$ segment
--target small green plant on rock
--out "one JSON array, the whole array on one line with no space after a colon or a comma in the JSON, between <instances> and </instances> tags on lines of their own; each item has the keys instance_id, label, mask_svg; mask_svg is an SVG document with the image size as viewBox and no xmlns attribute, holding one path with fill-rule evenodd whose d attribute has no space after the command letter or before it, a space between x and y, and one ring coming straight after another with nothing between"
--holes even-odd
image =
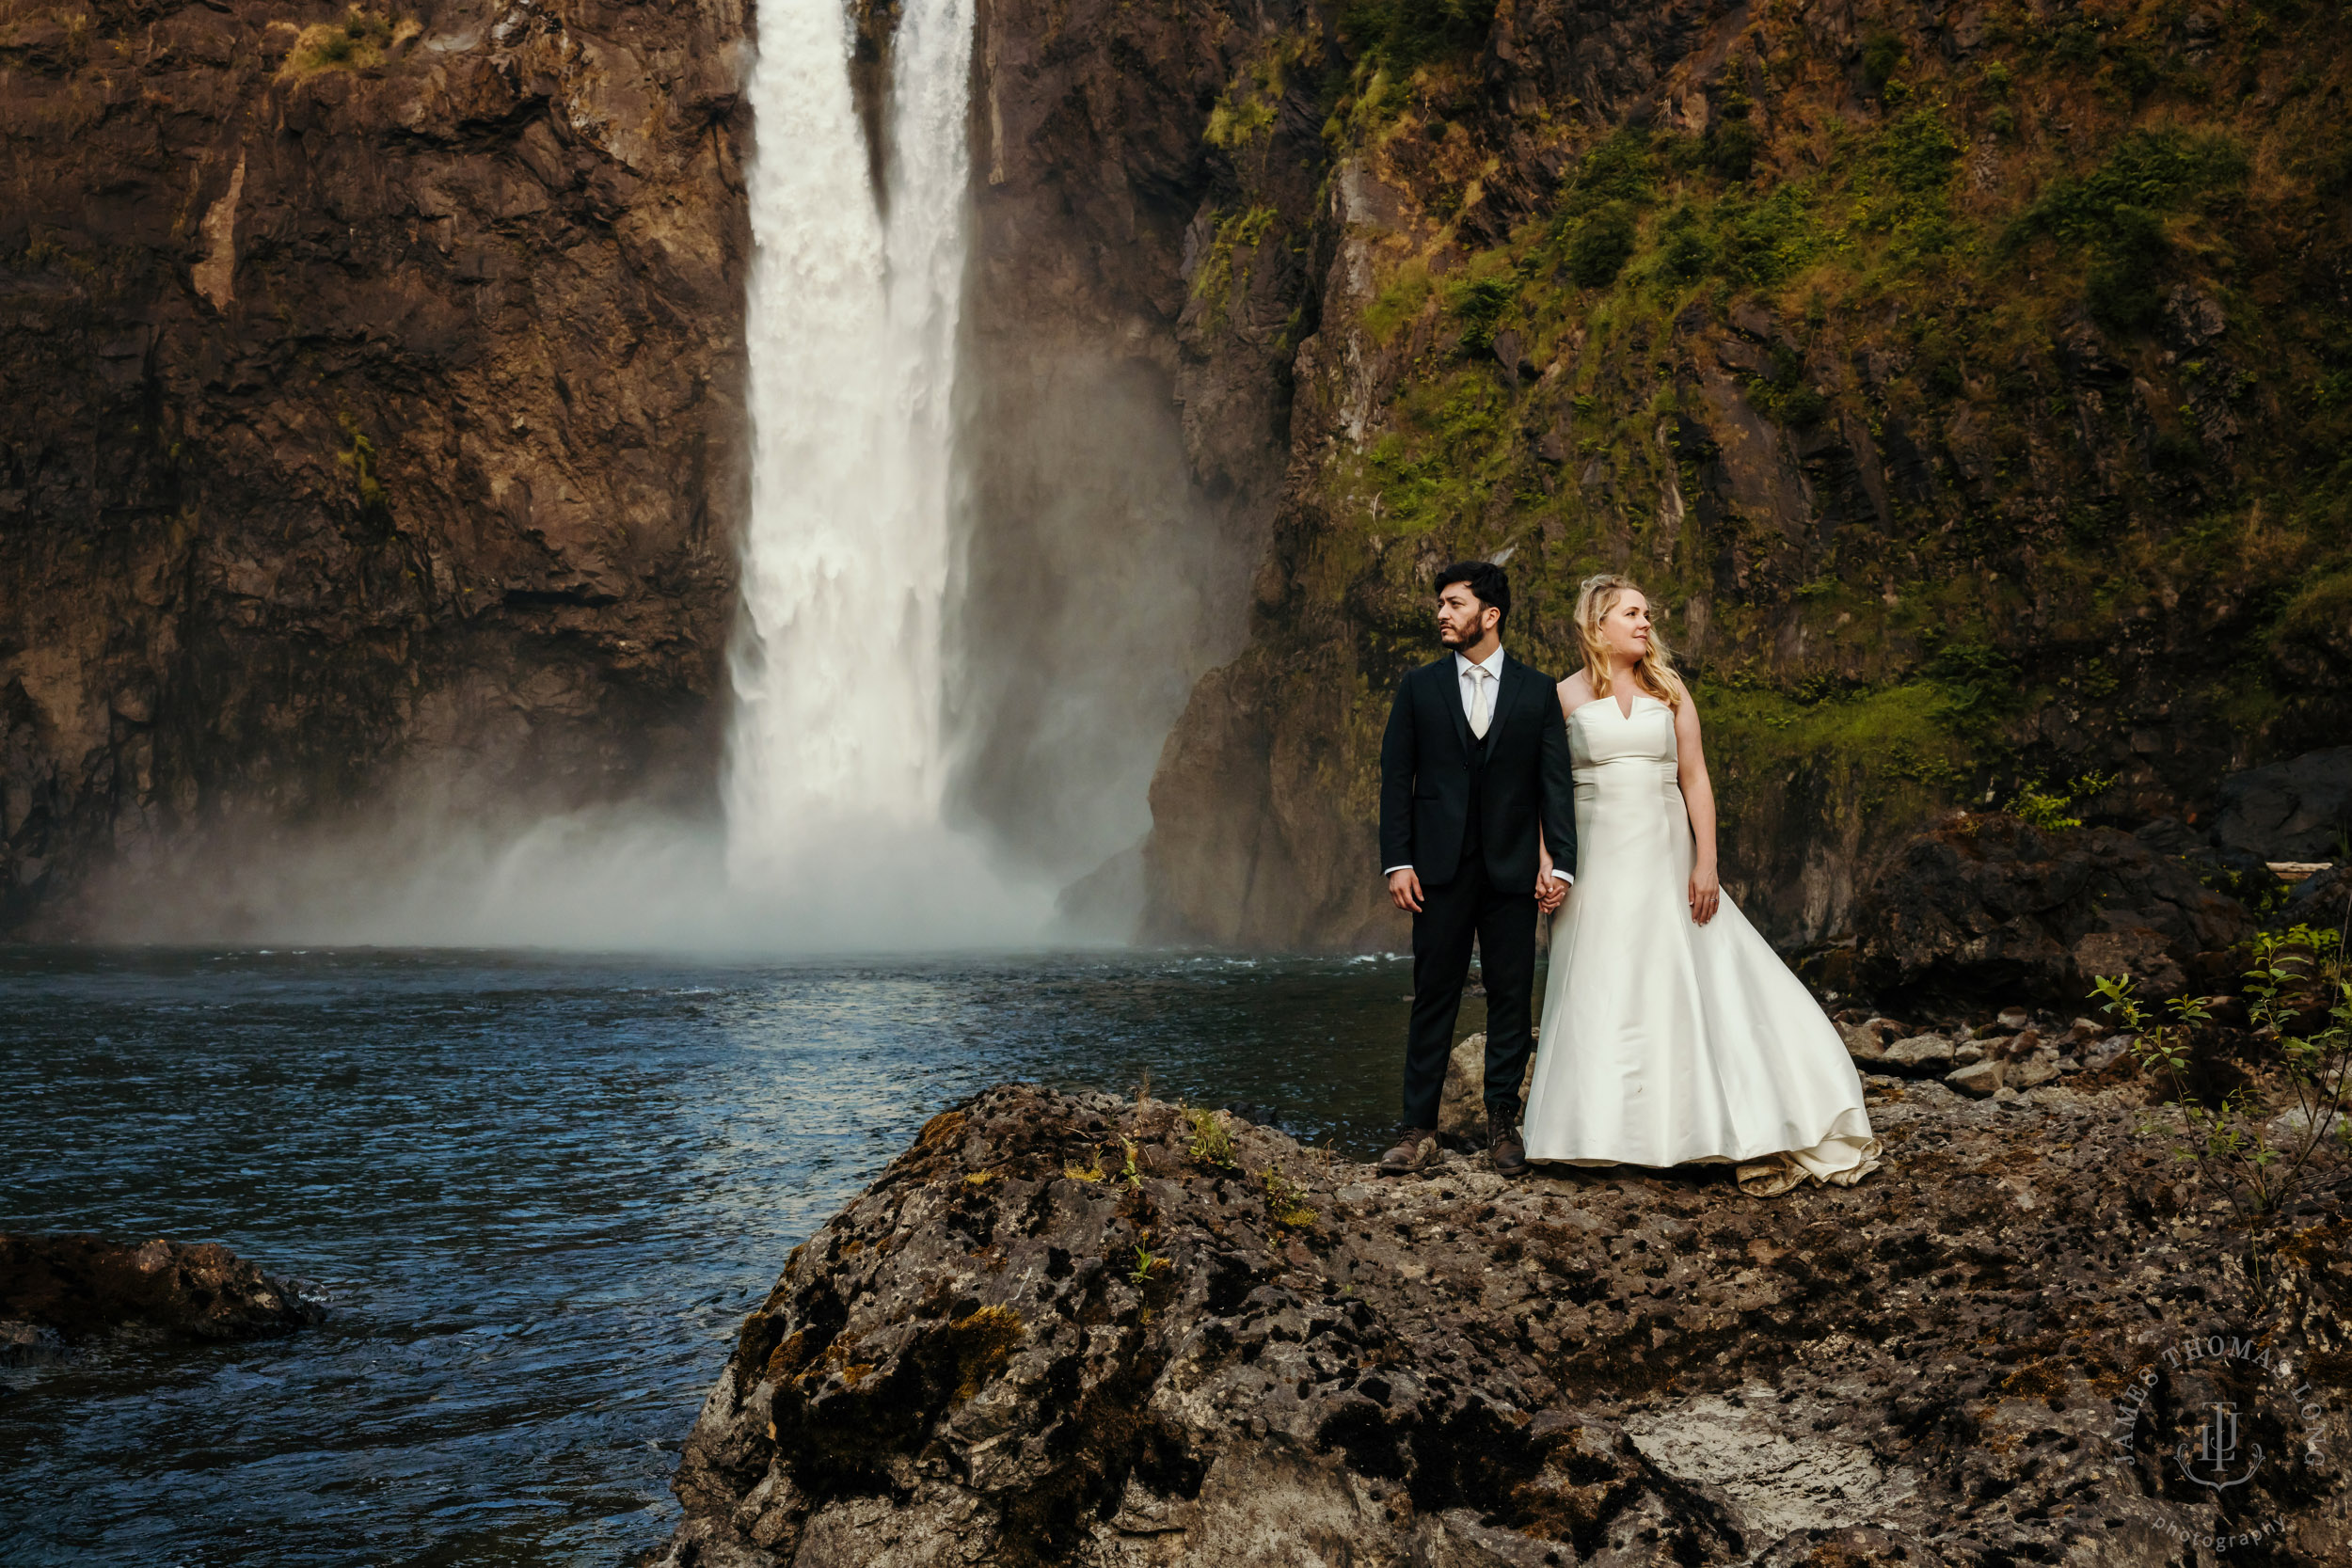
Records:
<instances>
[{"instance_id":1,"label":"small green plant on rock","mask_svg":"<svg viewBox=\"0 0 2352 1568\"><path fill-rule=\"evenodd\" d=\"M1275 1168L1269 1167L1261 1175L1261 1184L1264 1194L1269 1217L1278 1227L1293 1230L1310 1227L1318 1216L1318 1211L1303 1202L1304 1195Z\"/></svg>"},{"instance_id":2,"label":"small green plant on rock","mask_svg":"<svg viewBox=\"0 0 2352 1568\"><path fill-rule=\"evenodd\" d=\"M363 511L374 511L384 507L387 496L376 471L376 450L372 440L365 436L356 417L346 412L338 416L339 424L351 445L337 455L337 464L353 476L357 495Z\"/></svg>"},{"instance_id":3,"label":"small green plant on rock","mask_svg":"<svg viewBox=\"0 0 2352 1568\"><path fill-rule=\"evenodd\" d=\"M1578 228L1566 249L1565 263L1569 277L1581 288L1603 288L1613 282L1636 247L1636 229L1631 212L1621 205L1611 205L1593 214Z\"/></svg>"},{"instance_id":4,"label":"small green plant on rock","mask_svg":"<svg viewBox=\"0 0 2352 1568\"><path fill-rule=\"evenodd\" d=\"M382 64L389 52L422 30L416 21L394 22L389 15L354 5L340 21L313 24L301 28L280 69L281 77L300 78L330 71L357 71Z\"/></svg>"},{"instance_id":5,"label":"small green plant on rock","mask_svg":"<svg viewBox=\"0 0 2352 1568\"><path fill-rule=\"evenodd\" d=\"M1475 268L1447 290L1447 307L1461 325L1457 344L1464 354L1480 355L1491 350L1499 320L1518 296L1521 280L1512 270L1489 271Z\"/></svg>"},{"instance_id":6,"label":"small green plant on rock","mask_svg":"<svg viewBox=\"0 0 2352 1568\"><path fill-rule=\"evenodd\" d=\"M1128 1275L1130 1282L1139 1287L1148 1283L1155 1271L1167 1266L1170 1259L1166 1256L1152 1253L1148 1246L1148 1232L1144 1243L1140 1243L1135 1247L1136 1260Z\"/></svg>"},{"instance_id":7,"label":"small green plant on rock","mask_svg":"<svg viewBox=\"0 0 2352 1568\"><path fill-rule=\"evenodd\" d=\"M1196 1164L1214 1169L1230 1170L1238 1168L1234 1141L1231 1130L1219 1113L1205 1108L1190 1107L1184 1112L1193 1131L1187 1152Z\"/></svg>"},{"instance_id":8,"label":"small green plant on rock","mask_svg":"<svg viewBox=\"0 0 2352 1568\"><path fill-rule=\"evenodd\" d=\"M1882 91L1905 61L1906 54L1902 40L1891 32L1880 31L1866 39L1862 53L1862 73L1868 89L1874 92Z\"/></svg>"},{"instance_id":9,"label":"small green plant on rock","mask_svg":"<svg viewBox=\"0 0 2352 1568\"><path fill-rule=\"evenodd\" d=\"M2070 812L2080 801L2095 798L2115 784L2114 774L2085 773L2077 776L2064 787L2049 785L2039 778L2022 784L2002 808L2009 815L2035 828L2050 832L2082 828L2083 819Z\"/></svg>"}]
</instances>

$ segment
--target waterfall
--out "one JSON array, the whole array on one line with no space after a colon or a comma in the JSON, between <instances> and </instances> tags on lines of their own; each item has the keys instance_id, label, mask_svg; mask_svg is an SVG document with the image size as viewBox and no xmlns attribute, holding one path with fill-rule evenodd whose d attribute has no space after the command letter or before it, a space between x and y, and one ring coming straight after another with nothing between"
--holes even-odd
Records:
<instances>
[{"instance_id":1,"label":"waterfall","mask_svg":"<svg viewBox=\"0 0 2352 1568\"><path fill-rule=\"evenodd\" d=\"M419 759L361 813L300 828L262 815L215 830L168 866L132 860L89 894L92 927L113 940L565 947L803 955L1125 941L1139 896L1148 785L1164 739L1200 675L1238 652L1256 542L1221 537L1219 515L1196 495L1170 387L1127 334L1028 333L1023 302L994 302L1009 331L961 320L974 215L968 140L975 0L903 0L879 118L844 0L761 0L751 97L757 136L748 172L754 250L746 305L752 466L722 800L724 828L649 800L614 800L553 814L480 792L463 751ZM958 458L961 422L988 430ZM1083 895L1057 915L1062 885Z\"/></svg>"},{"instance_id":2,"label":"waterfall","mask_svg":"<svg viewBox=\"0 0 2352 1568\"><path fill-rule=\"evenodd\" d=\"M840 880L936 875L985 877L977 848L943 826L946 771L942 630L950 581L955 491L953 402L969 215L967 121L973 0L908 0L895 40L886 123L886 204L876 192L849 70L853 35L842 0L762 0L752 100L757 131L749 200L755 245L746 322L754 464L734 674L737 701L725 784L729 878L739 891L802 902L819 884L835 911L861 899Z\"/></svg>"}]
</instances>

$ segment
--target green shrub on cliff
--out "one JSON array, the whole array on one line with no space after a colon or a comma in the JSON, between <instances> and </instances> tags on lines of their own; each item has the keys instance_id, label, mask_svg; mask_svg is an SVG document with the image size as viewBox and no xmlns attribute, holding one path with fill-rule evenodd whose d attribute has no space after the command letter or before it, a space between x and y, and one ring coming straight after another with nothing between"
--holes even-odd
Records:
<instances>
[{"instance_id":1,"label":"green shrub on cliff","mask_svg":"<svg viewBox=\"0 0 2352 1568\"><path fill-rule=\"evenodd\" d=\"M1614 204L1592 215L1577 228L1566 247L1566 270L1578 286L1601 289L1613 283L1636 248L1636 227L1629 208Z\"/></svg>"},{"instance_id":2,"label":"green shrub on cliff","mask_svg":"<svg viewBox=\"0 0 2352 1568\"><path fill-rule=\"evenodd\" d=\"M1949 182L1953 166L1960 154L1960 145L1938 109L1931 107L1915 110L1893 122L1878 139L1873 150L1896 188L1915 196L1941 191Z\"/></svg>"},{"instance_id":3,"label":"green shrub on cliff","mask_svg":"<svg viewBox=\"0 0 2352 1568\"><path fill-rule=\"evenodd\" d=\"M1408 71L1414 67L1468 54L1483 43L1493 23L1498 0L1352 0L1341 9L1340 34L1367 58L1395 70Z\"/></svg>"},{"instance_id":4,"label":"green shrub on cliff","mask_svg":"<svg viewBox=\"0 0 2352 1568\"><path fill-rule=\"evenodd\" d=\"M1465 353L1483 354L1491 348L1499 319L1518 296L1522 279L1506 259L1490 254L1480 257L1447 290L1447 308L1460 325L1458 345Z\"/></svg>"},{"instance_id":5,"label":"green shrub on cliff","mask_svg":"<svg viewBox=\"0 0 2352 1568\"><path fill-rule=\"evenodd\" d=\"M2130 133L2090 172L2054 180L2012 222L2004 240L2012 250L2038 239L2052 241L2064 252L2087 252L2091 259L2084 287L2084 303L2094 320L2113 330L2128 332L2148 327L2160 311L2159 271L2173 247L2163 215L2201 208L2241 188L2249 171L2245 152L2233 138L2217 131L2193 135L2169 128Z\"/></svg>"},{"instance_id":6,"label":"green shrub on cliff","mask_svg":"<svg viewBox=\"0 0 2352 1568\"><path fill-rule=\"evenodd\" d=\"M2056 178L2017 217L2010 232L2016 241L2044 234L2069 245L2097 244L2112 230L2120 209L2132 208L2169 213L2242 185L2249 170L2245 150L2224 131L2192 134L2169 127L2126 133L2098 166L2082 175Z\"/></svg>"}]
</instances>

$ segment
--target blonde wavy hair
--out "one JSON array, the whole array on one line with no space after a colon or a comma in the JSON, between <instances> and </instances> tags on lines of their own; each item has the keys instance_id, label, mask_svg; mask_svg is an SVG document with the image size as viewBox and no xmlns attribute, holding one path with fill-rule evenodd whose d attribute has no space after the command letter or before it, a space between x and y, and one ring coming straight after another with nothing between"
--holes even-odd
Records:
<instances>
[{"instance_id":1,"label":"blonde wavy hair","mask_svg":"<svg viewBox=\"0 0 2352 1568\"><path fill-rule=\"evenodd\" d=\"M1583 579L1573 612L1587 675L1596 698L1609 695L1612 689L1611 659L1599 630L1604 620L1628 592L1640 593L1638 585L1624 576L1603 572ZM1653 696L1677 709L1688 697L1688 689L1675 670L1671 652L1653 620L1647 651L1633 670L1634 679Z\"/></svg>"}]
</instances>

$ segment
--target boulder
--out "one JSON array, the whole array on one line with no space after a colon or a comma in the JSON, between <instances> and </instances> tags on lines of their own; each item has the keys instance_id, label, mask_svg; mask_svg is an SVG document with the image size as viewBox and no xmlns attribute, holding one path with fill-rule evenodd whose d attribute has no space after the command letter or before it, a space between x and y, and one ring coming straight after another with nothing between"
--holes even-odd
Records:
<instances>
[{"instance_id":1,"label":"boulder","mask_svg":"<svg viewBox=\"0 0 2352 1568\"><path fill-rule=\"evenodd\" d=\"M2224 777L2218 790L2219 808L2211 832L2214 845L2225 852L2237 851L2268 862L2328 862L2340 857L2340 842L2352 832L2352 745L2306 752L2292 759Z\"/></svg>"},{"instance_id":2,"label":"boulder","mask_svg":"<svg viewBox=\"0 0 2352 1568\"><path fill-rule=\"evenodd\" d=\"M1993 1047L1987 1053L1996 1055L2005 1060L2018 1060L2031 1055L2042 1048L2043 1042L2039 1028L2026 1027L2011 1034L1995 1037L1988 1043Z\"/></svg>"},{"instance_id":3,"label":"boulder","mask_svg":"<svg viewBox=\"0 0 2352 1568\"><path fill-rule=\"evenodd\" d=\"M2332 866L2296 884L2289 895L2287 909L2294 920L2315 926L2344 927L2352 917L2352 864Z\"/></svg>"},{"instance_id":4,"label":"boulder","mask_svg":"<svg viewBox=\"0 0 2352 1568\"><path fill-rule=\"evenodd\" d=\"M2043 1048L2020 1060L2012 1060L2003 1064L2002 1085L2024 1090L2047 1083L2058 1077L2060 1071L2058 1053L2054 1049Z\"/></svg>"},{"instance_id":5,"label":"boulder","mask_svg":"<svg viewBox=\"0 0 2352 1568\"><path fill-rule=\"evenodd\" d=\"M319 1320L322 1295L293 1281L275 1277L216 1243L187 1245L157 1238L136 1246L90 1236L0 1234L0 1342L32 1347L53 1341L71 1344L123 1330L208 1339L244 1338L283 1333Z\"/></svg>"},{"instance_id":6,"label":"boulder","mask_svg":"<svg viewBox=\"0 0 2352 1568\"><path fill-rule=\"evenodd\" d=\"M1989 1098L2005 1085L2006 1064L1995 1058L1988 1058L1956 1069L1944 1076L1944 1082L1956 1090L1972 1098L1980 1099Z\"/></svg>"},{"instance_id":7,"label":"boulder","mask_svg":"<svg viewBox=\"0 0 2352 1568\"><path fill-rule=\"evenodd\" d=\"M2133 1043L2133 1037L2116 1034L2085 1049L2083 1058L2085 1069L2091 1072L2099 1072L2129 1055Z\"/></svg>"},{"instance_id":8,"label":"boulder","mask_svg":"<svg viewBox=\"0 0 2352 1568\"><path fill-rule=\"evenodd\" d=\"M1486 1035L1482 1032L1469 1036L1455 1045L1450 1056L1439 1106L1438 1133L1466 1146L1484 1147L1486 1126L1484 1088ZM1518 1092L1523 1108L1532 1085L1534 1056L1532 1051Z\"/></svg>"},{"instance_id":9,"label":"boulder","mask_svg":"<svg viewBox=\"0 0 2352 1568\"><path fill-rule=\"evenodd\" d=\"M2346 1136L2347 1115L2341 1111L2330 1113L2323 1106L2316 1108L2300 1105L2291 1105L2271 1117L2265 1129L2265 1137L2270 1146L2290 1155L2297 1153L2314 1141L2314 1129L2318 1130L2316 1141L2341 1140Z\"/></svg>"},{"instance_id":10,"label":"boulder","mask_svg":"<svg viewBox=\"0 0 2352 1568\"><path fill-rule=\"evenodd\" d=\"M1953 1063L1955 1045L1951 1039L1936 1034L1921 1034L1896 1041L1886 1049L1878 1065L1882 1071L1915 1077L1931 1077L1942 1075Z\"/></svg>"},{"instance_id":11,"label":"boulder","mask_svg":"<svg viewBox=\"0 0 2352 1568\"><path fill-rule=\"evenodd\" d=\"M1902 1035L1902 1025L1885 1018L1874 1017L1856 1024L1839 1024L1839 1031L1851 1057L1857 1065L1876 1065L1883 1059L1889 1042Z\"/></svg>"},{"instance_id":12,"label":"boulder","mask_svg":"<svg viewBox=\"0 0 2352 1568\"><path fill-rule=\"evenodd\" d=\"M2252 933L2254 923L2241 903L2205 886L2187 861L2155 852L2130 835L2106 829L2044 831L2003 816L1961 815L1904 844L1872 880L1857 904L1859 967L1866 982L1882 994L1972 998L2005 992L2045 1003L2080 1004L2090 986L2076 946L2092 934L2122 935L2138 969L2153 971L2149 936L2184 976ZM2109 946L2093 947L2093 959L2112 958Z\"/></svg>"},{"instance_id":13,"label":"boulder","mask_svg":"<svg viewBox=\"0 0 2352 1568\"><path fill-rule=\"evenodd\" d=\"M2187 977L2163 934L2149 927L2136 927L2121 930L2096 931L2084 936L2073 946L2072 957L2077 973L2088 982L2100 977L2127 976L2136 982L2137 991L2144 1000L2181 996L2187 989Z\"/></svg>"},{"instance_id":14,"label":"boulder","mask_svg":"<svg viewBox=\"0 0 2352 1568\"><path fill-rule=\"evenodd\" d=\"M2150 1427L2135 1465L2118 1463L2108 1441L2116 1379L2194 1334L2260 1334L2300 1365L2352 1329L2352 1304L2328 1245L2279 1248L2286 1309L2263 1317L2236 1291L2202 1292L2231 1241L2224 1216L2149 1176L2136 1104L2088 1097L2037 1109L2036 1146L2068 1149L2064 1162L2022 1160L2014 1123L1976 1103L1923 1094L1872 1107L1890 1164L1854 1188L1805 1186L1764 1203L1740 1196L1725 1169L1538 1173L1513 1183L1452 1154L1420 1179L1395 1180L1243 1122L1216 1164L1190 1157L1191 1117L1171 1103L1005 1086L938 1116L872 1185L797 1248L741 1331L684 1445L675 1483L682 1513L660 1568L857 1568L1081 1564L1766 1565L2154 1562L2183 1532L2212 1528L2209 1501L2147 1486L2181 1422ZM2280 1563L2317 1568L2352 1502L2344 1467L2261 1466L2237 1495L2249 1518L2284 1517ZM2187 1411L2227 1395L2197 1368L2167 1372L2167 1400Z\"/></svg>"}]
</instances>

